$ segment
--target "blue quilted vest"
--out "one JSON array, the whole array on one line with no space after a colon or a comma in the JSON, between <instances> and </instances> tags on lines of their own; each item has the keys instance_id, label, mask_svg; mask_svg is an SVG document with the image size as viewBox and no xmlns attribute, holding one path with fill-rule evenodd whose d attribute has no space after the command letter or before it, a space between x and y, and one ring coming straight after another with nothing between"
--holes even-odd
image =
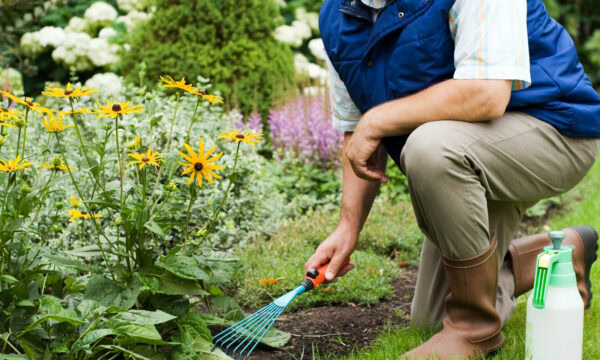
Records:
<instances>
[{"instance_id":1,"label":"blue quilted vest","mask_svg":"<svg viewBox=\"0 0 600 360\"><path fill-rule=\"evenodd\" d=\"M373 22L370 9L359 0L325 0L321 9L319 22L322 39L331 62L345 84L351 97L362 113L384 102L413 94L437 83L452 78L454 71L454 43L449 28L448 17L455 0L397 0L389 4ZM573 41L564 28L549 16L541 0L528 0L528 16L527 21L529 41L532 84L529 88L513 92L508 107L508 111L521 111L553 125L561 133L568 136L590 138L600 137L600 97L593 88L579 61ZM397 162L406 137L385 138L383 143L390 154Z\"/></svg>"}]
</instances>

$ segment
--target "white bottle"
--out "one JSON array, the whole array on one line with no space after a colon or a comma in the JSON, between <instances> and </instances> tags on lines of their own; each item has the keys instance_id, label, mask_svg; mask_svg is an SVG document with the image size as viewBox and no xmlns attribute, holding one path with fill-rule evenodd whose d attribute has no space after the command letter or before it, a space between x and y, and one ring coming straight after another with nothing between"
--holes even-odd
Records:
<instances>
[{"instance_id":1,"label":"white bottle","mask_svg":"<svg viewBox=\"0 0 600 360\"><path fill-rule=\"evenodd\" d=\"M572 247L560 247L565 234L561 232L550 232L550 237L554 245L545 248L543 252L538 256L534 289L528 300L527 313L526 346L526 360L582 360L584 307L583 301L577 289L577 283L572 263Z\"/></svg>"}]
</instances>

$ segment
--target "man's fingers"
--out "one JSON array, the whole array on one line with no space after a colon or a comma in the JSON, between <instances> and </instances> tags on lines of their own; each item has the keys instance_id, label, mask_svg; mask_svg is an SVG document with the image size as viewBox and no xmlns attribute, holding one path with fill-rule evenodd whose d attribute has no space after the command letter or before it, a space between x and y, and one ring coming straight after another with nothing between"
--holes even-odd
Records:
<instances>
[{"instance_id":1,"label":"man's fingers","mask_svg":"<svg viewBox=\"0 0 600 360\"><path fill-rule=\"evenodd\" d=\"M386 178L384 173L378 170L372 169L368 167L366 163L360 164L354 162L354 161L350 160L351 165L354 172L356 176L365 180L376 182L387 182L387 178Z\"/></svg>"},{"instance_id":2,"label":"man's fingers","mask_svg":"<svg viewBox=\"0 0 600 360\"><path fill-rule=\"evenodd\" d=\"M306 262L305 267L305 272L311 269L317 269L322 265L327 263L331 259L326 254L319 252L317 252Z\"/></svg>"},{"instance_id":3,"label":"man's fingers","mask_svg":"<svg viewBox=\"0 0 600 360\"><path fill-rule=\"evenodd\" d=\"M339 277L344 276L344 275L355 267L353 264L347 264L338 272L337 277Z\"/></svg>"},{"instance_id":4,"label":"man's fingers","mask_svg":"<svg viewBox=\"0 0 600 360\"><path fill-rule=\"evenodd\" d=\"M333 280L337 277L338 273L341 269L342 265L345 260L347 256L347 254L343 254L340 250L334 254L334 255L329 264L327 271L325 275L325 279L328 281L332 281Z\"/></svg>"}]
</instances>

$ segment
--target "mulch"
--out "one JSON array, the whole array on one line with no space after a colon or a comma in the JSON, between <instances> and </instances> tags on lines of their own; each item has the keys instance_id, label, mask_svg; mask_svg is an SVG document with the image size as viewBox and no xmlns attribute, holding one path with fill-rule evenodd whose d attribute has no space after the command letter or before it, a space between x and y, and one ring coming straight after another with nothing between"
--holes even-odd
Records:
<instances>
[{"instance_id":1,"label":"mulch","mask_svg":"<svg viewBox=\"0 0 600 360\"><path fill-rule=\"evenodd\" d=\"M250 359L272 360L281 359L292 359L313 360L313 350L321 354L340 355L347 354L355 350L368 346L384 328L391 326L406 326L409 321L410 307L416 281L417 273L417 267L409 267L404 269L403 275L393 282L394 294L389 300L384 300L371 307L360 307L351 303L335 306L323 306L293 313L283 313L275 325L278 329L291 333L292 337L288 344L280 349L272 349L265 346L257 346ZM215 335L220 329L211 329Z\"/></svg>"}]
</instances>

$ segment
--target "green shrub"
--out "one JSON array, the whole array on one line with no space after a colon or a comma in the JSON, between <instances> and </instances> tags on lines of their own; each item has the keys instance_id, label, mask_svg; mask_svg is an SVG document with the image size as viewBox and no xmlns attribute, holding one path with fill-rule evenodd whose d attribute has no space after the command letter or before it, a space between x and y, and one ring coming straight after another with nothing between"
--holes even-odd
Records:
<instances>
[{"instance_id":1,"label":"green shrub","mask_svg":"<svg viewBox=\"0 0 600 360\"><path fill-rule=\"evenodd\" d=\"M271 35L278 24L278 9L274 1L256 0L241 1L233 0L158 0L156 13L151 20L132 35L130 51L123 55L122 70L130 79L137 81L140 68L144 62L147 67L145 73L146 79L153 83L165 70L178 79L183 76L189 79L196 79L199 75L210 78L216 84L215 88L225 95L226 103L236 105L245 113L251 112L256 106L262 114L267 114L275 95L293 75L293 56L290 49L273 39Z\"/></svg>"}]
</instances>

